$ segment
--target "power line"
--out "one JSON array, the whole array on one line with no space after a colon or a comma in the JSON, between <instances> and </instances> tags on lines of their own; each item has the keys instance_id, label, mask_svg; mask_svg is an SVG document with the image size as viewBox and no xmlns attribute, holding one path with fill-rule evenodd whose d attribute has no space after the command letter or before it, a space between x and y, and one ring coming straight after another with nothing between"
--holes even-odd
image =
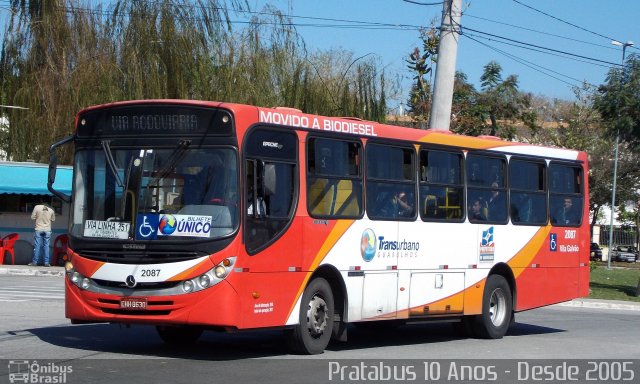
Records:
<instances>
[{"instance_id":1,"label":"power line","mask_svg":"<svg viewBox=\"0 0 640 384\"><path fill-rule=\"evenodd\" d=\"M517 25L507 23L477 16L466 13L463 16L478 19L502 25L508 26L514 28L536 33L549 36L590 45L613 50L617 50L617 48L612 47L608 45L599 44L587 41L576 39L565 36L550 33L538 30L528 28Z\"/></svg>"},{"instance_id":2,"label":"power line","mask_svg":"<svg viewBox=\"0 0 640 384\"><path fill-rule=\"evenodd\" d=\"M412 0L402 0L405 2L419 5L428 6L442 5L444 2L444 1L432 3L425 3Z\"/></svg>"},{"instance_id":3,"label":"power line","mask_svg":"<svg viewBox=\"0 0 640 384\"><path fill-rule=\"evenodd\" d=\"M561 73L551 69L521 58L514 55L506 52L490 45L482 42L472 37L467 34L463 35L469 39L477 43L501 54L529 68L573 87L575 84L570 83L558 77L552 75L544 71L547 71L580 83L586 82L588 85L593 85L585 81L577 79L567 75Z\"/></svg>"},{"instance_id":4,"label":"power line","mask_svg":"<svg viewBox=\"0 0 640 384\"><path fill-rule=\"evenodd\" d=\"M541 53L554 56L559 57L566 59L606 68L610 69L613 67L602 64L567 56L559 53L551 52L526 46L521 45L487 37L466 32L462 35L470 35L479 38L519 48Z\"/></svg>"},{"instance_id":5,"label":"power line","mask_svg":"<svg viewBox=\"0 0 640 384\"><path fill-rule=\"evenodd\" d=\"M615 39L590 30L577 25L552 15L545 12L523 3L517 0L512 0L516 3L522 6L530 9L534 11L542 14L553 19L571 26L581 30L603 38L610 40L614 40L619 41L618 39Z\"/></svg>"},{"instance_id":6,"label":"power line","mask_svg":"<svg viewBox=\"0 0 640 384\"><path fill-rule=\"evenodd\" d=\"M497 38L516 43L528 46L562 54L579 58L589 60L606 64L617 67L621 65L619 63L615 63L586 56L555 49L534 44L528 43L513 39L481 31L465 27L464 29L467 30L485 35Z\"/></svg>"},{"instance_id":7,"label":"power line","mask_svg":"<svg viewBox=\"0 0 640 384\"><path fill-rule=\"evenodd\" d=\"M290 18L304 19L322 21L326 21L348 23L352 23L360 25L394 27L401 29L418 29L422 27L420 26L406 24L386 23L355 20L344 19L328 18L309 16L295 15L270 12L243 10L233 10L236 12L264 16L282 16ZM224 7L185 5L178 5L171 2L168 3L176 7L187 7L192 9L201 8L212 10L222 10L229 11L229 9ZM148 0L147 3L164 4L163 2L151 0ZM442 2L438 3L442 5Z\"/></svg>"},{"instance_id":8,"label":"power line","mask_svg":"<svg viewBox=\"0 0 640 384\"><path fill-rule=\"evenodd\" d=\"M284 16L288 18L333 22L350 23L352 24L334 24L302 23L264 22L233 20L229 21L233 24L252 24L263 25L276 24L286 26L293 26L346 29L362 29L366 30L370 29L391 30L419 30L424 26L405 24L375 22L356 20L330 18L296 15L286 15L277 13L240 10L235 10L235 12L263 16ZM58 10L69 14L78 11L99 16L109 17L113 16L113 12L106 10L98 10L90 8L76 7L71 8L64 6L53 6ZM193 5L179 5L170 3L173 7L195 9L200 7ZM202 8L213 10L220 10L229 11L229 9L224 7L202 6ZM134 16L131 12L118 11L120 16ZM188 20L203 20L203 17L191 16ZM157 1L146 1L148 3L161 4Z\"/></svg>"}]
</instances>

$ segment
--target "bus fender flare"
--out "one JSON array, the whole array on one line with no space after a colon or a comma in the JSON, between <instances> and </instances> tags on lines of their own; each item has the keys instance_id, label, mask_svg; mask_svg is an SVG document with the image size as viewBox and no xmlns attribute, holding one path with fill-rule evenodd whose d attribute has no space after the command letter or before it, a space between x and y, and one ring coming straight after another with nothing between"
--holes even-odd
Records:
<instances>
[{"instance_id":1,"label":"bus fender flare","mask_svg":"<svg viewBox=\"0 0 640 384\"><path fill-rule=\"evenodd\" d=\"M309 283L314 279L320 277L325 279L329 283L334 296L335 313L332 339L340 341L347 341L348 302L346 285L342 276L338 270L332 265L324 264L326 265L320 265L313 273L308 282Z\"/></svg>"},{"instance_id":2,"label":"bus fender flare","mask_svg":"<svg viewBox=\"0 0 640 384\"><path fill-rule=\"evenodd\" d=\"M517 291L516 287L517 287L515 278L513 272L511 268L508 264L504 263L498 263L492 267L487 277L495 274L503 276L507 281L511 289L512 300L512 304L513 312L515 312L517 300Z\"/></svg>"}]
</instances>

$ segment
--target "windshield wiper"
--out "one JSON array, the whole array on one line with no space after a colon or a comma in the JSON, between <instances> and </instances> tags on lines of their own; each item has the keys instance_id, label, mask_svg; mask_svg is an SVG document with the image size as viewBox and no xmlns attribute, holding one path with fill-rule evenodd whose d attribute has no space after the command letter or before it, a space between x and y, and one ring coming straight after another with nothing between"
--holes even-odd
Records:
<instances>
[{"instance_id":1,"label":"windshield wiper","mask_svg":"<svg viewBox=\"0 0 640 384\"><path fill-rule=\"evenodd\" d=\"M178 162L184 155L191 142L190 140L181 139L178 145L171 154L167 160L167 162L163 168L157 172L157 176L147 185L153 185L157 183L161 180L168 176Z\"/></svg>"},{"instance_id":2,"label":"windshield wiper","mask_svg":"<svg viewBox=\"0 0 640 384\"><path fill-rule=\"evenodd\" d=\"M156 177L147 184L145 188L148 189L152 186L157 184L159 186L160 181L168 176L171 172L180 159L183 157L192 141L188 140L181 139L178 144L178 145L170 155L167 160L166 164L158 171ZM146 207L150 192L145 192L144 197L143 206Z\"/></svg>"},{"instance_id":3,"label":"windshield wiper","mask_svg":"<svg viewBox=\"0 0 640 384\"><path fill-rule=\"evenodd\" d=\"M119 187L124 188L124 184L120 176L117 171L117 169L110 147L110 140L102 140L101 143L103 151L104 152L106 161L112 173L116 180Z\"/></svg>"}]
</instances>

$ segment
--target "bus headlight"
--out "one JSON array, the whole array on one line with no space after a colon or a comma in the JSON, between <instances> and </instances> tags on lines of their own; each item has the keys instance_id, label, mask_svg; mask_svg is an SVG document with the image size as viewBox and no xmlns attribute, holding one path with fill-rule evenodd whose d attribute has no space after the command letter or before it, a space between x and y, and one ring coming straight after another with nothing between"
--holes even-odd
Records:
<instances>
[{"instance_id":1,"label":"bus headlight","mask_svg":"<svg viewBox=\"0 0 640 384\"><path fill-rule=\"evenodd\" d=\"M219 283L226 278L233 269L235 263L236 257L230 257L223 260L212 269L197 277L192 279L183 281L182 289L186 293L190 293L195 292L209 288Z\"/></svg>"},{"instance_id":2,"label":"bus headlight","mask_svg":"<svg viewBox=\"0 0 640 384\"><path fill-rule=\"evenodd\" d=\"M194 284L192 280L187 280L183 282L183 290L187 293L188 293L192 292L194 288Z\"/></svg>"},{"instance_id":3,"label":"bus headlight","mask_svg":"<svg viewBox=\"0 0 640 384\"><path fill-rule=\"evenodd\" d=\"M210 286L211 282L211 277L207 274L203 274L205 275L200 276L199 281L201 287L206 288Z\"/></svg>"},{"instance_id":4,"label":"bus headlight","mask_svg":"<svg viewBox=\"0 0 640 384\"><path fill-rule=\"evenodd\" d=\"M85 290L89 290L92 285L92 280L84 276L75 270L70 262L66 262L65 265L66 275L69 280L76 286L81 289Z\"/></svg>"}]
</instances>

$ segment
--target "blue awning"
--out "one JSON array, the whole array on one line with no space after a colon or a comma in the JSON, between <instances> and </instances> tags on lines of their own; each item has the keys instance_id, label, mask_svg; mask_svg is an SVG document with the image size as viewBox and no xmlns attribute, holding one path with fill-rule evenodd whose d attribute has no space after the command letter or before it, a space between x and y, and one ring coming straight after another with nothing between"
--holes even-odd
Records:
<instances>
[{"instance_id":1,"label":"blue awning","mask_svg":"<svg viewBox=\"0 0 640 384\"><path fill-rule=\"evenodd\" d=\"M48 165L35 163L0 162L0 194L21 194L44 195L52 195L47 188L48 174ZM55 189L70 196L72 187L72 168L68 166L58 166L54 186Z\"/></svg>"}]
</instances>

